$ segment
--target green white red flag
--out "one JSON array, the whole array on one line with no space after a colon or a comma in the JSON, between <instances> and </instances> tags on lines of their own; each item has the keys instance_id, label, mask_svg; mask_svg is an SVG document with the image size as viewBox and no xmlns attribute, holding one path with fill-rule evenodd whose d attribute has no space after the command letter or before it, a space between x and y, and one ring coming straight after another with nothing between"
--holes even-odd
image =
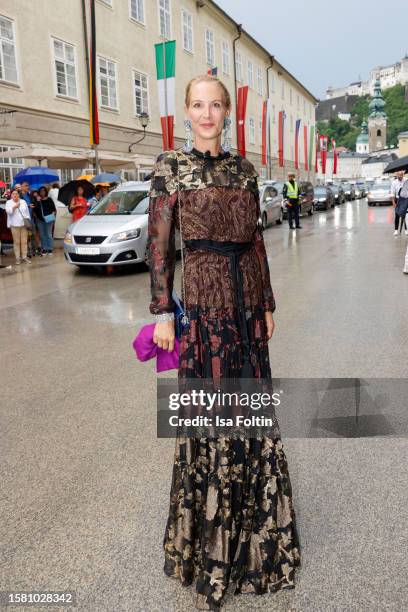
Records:
<instances>
[{"instance_id":1,"label":"green white red flag","mask_svg":"<svg viewBox=\"0 0 408 612\"><path fill-rule=\"evenodd\" d=\"M163 150L170 150L174 149L174 127L175 105L175 60L176 40L155 44L156 68L159 102L162 133Z\"/></svg>"}]
</instances>

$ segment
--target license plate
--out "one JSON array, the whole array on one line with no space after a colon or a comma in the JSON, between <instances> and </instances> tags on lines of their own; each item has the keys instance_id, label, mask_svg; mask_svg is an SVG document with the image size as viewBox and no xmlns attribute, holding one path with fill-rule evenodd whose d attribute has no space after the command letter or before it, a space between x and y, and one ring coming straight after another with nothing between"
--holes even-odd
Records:
<instances>
[{"instance_id":1,"label":"license plate","mask_svg":"<svg viewBox=\"0 0 408 612\"><path fill-rule=\"evenodd\" d=\"M100 249L96 247L76 247L76 253L82 255L99 255L100 253Z\"/></svg>"}]
</instances>

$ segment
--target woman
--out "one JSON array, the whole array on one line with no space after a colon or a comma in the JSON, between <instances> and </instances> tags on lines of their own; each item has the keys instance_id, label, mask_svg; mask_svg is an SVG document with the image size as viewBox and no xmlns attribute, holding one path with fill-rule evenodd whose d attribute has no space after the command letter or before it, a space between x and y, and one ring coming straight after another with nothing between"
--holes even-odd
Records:
<instances>
[{"instance_id":1,"label":"woman","mask_svg":"<svg viewBox=\"0 0 408 612\"><path fill-rule=\"evenodd\" d=\"M258 225L259 199L255 169L247 159L228 153L228 140L221 151L221 135L224 127L228 131L231 106L230 95L222 82L214 76L204 75L189 82L185 95L188 135L185 151L168 151L157 157L152 176L149 212L149 254L152 294L150 312L156 316L154 340L159 347L172 351L175 337L172 293L175 264L175 228L180 228L179 215L181 210L182 235L187 249L184 268L185 290L183 297L190 322L183 332L180 345L179 380L204 377L216 380L236 377L271 378L267 342L273 335L275 302L270 282L268 264L262 234ZM164 537L165 573L188 585L197 577L197 609L220 609L229 581L236 583L236 593L266 593L294 586L295 566L300 565L300 550L287 463L280 437L240 438L192 438L178 435L176 441L169 514ZM240 253L238 265L241 283L236 284L232 275L238 272L229 255L225 257L224 247ZM180 174L180 203L178 202L177 167ZM242 321L242 299L246 312Z\"/></svg>"},{"instance_id":2,"label":"woman","mask_svg":"<svg viewBox=\"0 0 408 612\"><path fill-rule=\"evenodd\" d=\"M11 231L13 239L13 245L16 263L17 266L23 263L31 264L31 261L27 258L28 240L28 230L25 224L25 220L30 221L30 215L27 204L20 196L19 192L16 188L11 191L11 198L6 202L7 224Z\"/></svg>"},{"instance_id":3,"label":"woman","mask_svg":"<svg viewBox=\"0 0 408 612\"><path fill-rule=\"evenodd\" d=\"M38 191L38 195L34 200L34 210L40 235L41 246L43 255L52 254L53 252L53 239L52 232L53 224L55 221L57 211L54 201L48 195L48 189L43 185Z\"/></svg>"},{"instance_id":4,"label":"woman","mask_svg":"<svg viewBox=\"0 0 408 612\"><path fill-rule=\"evenodd\" d=\"M87 212L89 207L88 203L84 195L84 191L83 187L79 185L76 190L75 195L72 199L70 203L69 209L72 214L72 221L74 222L78 220L84 216Z\"/></svg>"}]
</instances>

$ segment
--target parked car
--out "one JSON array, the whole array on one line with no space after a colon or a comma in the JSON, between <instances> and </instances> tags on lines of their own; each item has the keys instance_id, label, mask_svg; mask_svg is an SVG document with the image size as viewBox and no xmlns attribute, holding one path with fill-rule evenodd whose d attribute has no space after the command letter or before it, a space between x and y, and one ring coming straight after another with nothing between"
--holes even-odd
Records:
<instances>
[{"instance_id":1,"label":"parked car","mask_svg":"<svg viewBox=\"0 0 408 612\"><path fill-rule=\"evenodd\" d=\"M355 193L356 198L362 198L366 197L367 191L365 181L362 179L357 179L354 185Z\"/></svg>"},{"instance_id":2,"label":"parked car","mask_svg":"<svg viewBox=\"0 0 408 612\"><path fill-rule=\"evenodd\" d=\"M300 215L306 214L311 215L313 214L314 202L314 189L312 183L308 181L300 181L299 184L300 195L299 199L300 205ZM279 193L282 193L284 184L283 182L275 182L274 184L277 189ZM286 219L287 217L287 205L283 202L282 206L283 212L283 218Z\"/></svg>"},{"instance_id":3,"label":"parked car","mask_svg":"<svg viewBox=\"0 0 408 612\"><path fill-rule=\"evenodd\" d=\"M150 188L150 182L132 182L123 183L109 193L82 218L69 226L64 239L64 254L68 263L81 267L90 266L114 266L139 263L143 262L147 264L148 208L149 203L148 192ZM180 251L180 236L177 230L176 235L176 249Z\"/></svg>"},{"instance_id":4,"label":"parked car","mask_svg":"<svg viewBox=\"0 0 408 612\"><path fill-rule=\"evenodd\" d=\"M335 201L335 204L341 204L345 203L346 199L342 184L333 183L326 186L330 187L329 188L333 193Z\"/></svg>"},{"instance_id":5,"label":"parked car","mask_svg":"<svg viewBox=\"0 0 408 612\"><path fill-rule=\"evenodd\" d=\"M332 190L328 185L324 185L314 187L314 207L316 210L320 209L327 210L335 206L335 199L334 194Z\"/></svg>"},{"instance_id":6,"label":"parked car","mask_svg":"<svg viewBox=\"0 0 408 612\"><path fill-rule=\"evenodd\" d=\"M260 201L261 217L260 221L264 229L269 225L275 222L280 225L283 220L283 210L282 206L283 200L282 193L279 193L278 190L273 182L265 181L260 187Z\"/></svg>"},{"instance_id":7,"label":"parked car","mask_svg":"<svg viewBox=\"0 0 408 612\"><path fill-rule=\"evenodd\" d=\"M342 187L344 191L346 199L350 201L355 199L355 193L354 186L349 182L342 182Z\"/></svg>"},{"instance_id":8,"label":"parked car","mask_svg":"<svg viewBox=\"0 0 408 612\"><path fill-rule=\"evenodd\" d=\"M367 202L370 207L377 204L392 204L393 198L391 191L391 181L386 179L379 179L374 182L367 194Z\"/></svg>"}]
</instances>

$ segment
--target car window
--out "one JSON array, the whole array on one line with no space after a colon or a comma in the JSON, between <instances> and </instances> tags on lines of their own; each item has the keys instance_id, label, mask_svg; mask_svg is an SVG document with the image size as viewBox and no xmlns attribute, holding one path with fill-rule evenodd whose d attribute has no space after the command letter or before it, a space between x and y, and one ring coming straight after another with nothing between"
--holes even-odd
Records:
<instances>
[{"instance_id":1,"label":"car window","mask_svg":"<svg viewBox=\"0 0 408 612\"><path fill-rule=\"evenodd\" d=\"M376 180L373 186L373 187L377 189L390 190L391 188L391 184L389 181L379 180L377 182Z\"/></svg>"},{"instance_id":2,"label":"car window","mask_svg":"<svg viewBox=\"0 0 408 612\"><path fill-rule=\"evenodd\" d=\"M146 214L148 206L149 200L147 191L120 191L108 193L90 212L89 215L123 215Z\"/></svg>"}]
</instances>

